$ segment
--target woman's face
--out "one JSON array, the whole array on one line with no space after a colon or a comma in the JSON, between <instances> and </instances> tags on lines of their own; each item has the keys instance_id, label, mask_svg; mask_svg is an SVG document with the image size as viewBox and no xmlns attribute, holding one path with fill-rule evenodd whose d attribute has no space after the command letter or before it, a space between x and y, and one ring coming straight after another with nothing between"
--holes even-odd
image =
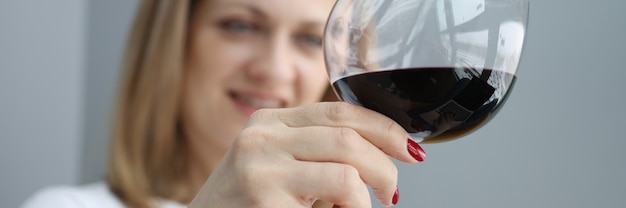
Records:
<instances>
[{"instance_id":1,"label":"woman's face","mask_svg":"<svg viewBox=\"0 0 626 208\"><path fill-rule=\"evenodd\" d=\"M314 102L320 99L328 85L323 59L322 38L325 22L335 0L203 0L196 5L190 19L183 89L181 116L184 132L191 145L200 145L208 151L219 151L221 155L229 146L252 113L257 109L291 107Z\"/></svg>"}]
</instances>

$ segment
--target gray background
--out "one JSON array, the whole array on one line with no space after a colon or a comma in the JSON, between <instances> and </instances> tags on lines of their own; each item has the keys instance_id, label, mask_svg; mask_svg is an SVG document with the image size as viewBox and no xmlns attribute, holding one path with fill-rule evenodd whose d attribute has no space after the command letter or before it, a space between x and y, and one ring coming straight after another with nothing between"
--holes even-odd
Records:
<instances>
[{"instance_id":1,"label":"gray background","mask_svg":"<svg viewBox=\"0 0 626 208\"><path fill-rule=\"evenodd\" d=\"M464 139L448 143L423 145L429 155L425 163L414 165L400 164L400 207L451 208L464 207L626 207L626 140L623 135L626 101L626 71L623 64L626 59L626 2L615 0L588 1L584 0L533 0L531 4L529 32L516 86L507 104L490 124ZM99 1L63 0L56 1L34 0L0 1L0 207L15 207L36 190L48 185L89 183L101 179L104 168L108 122L122 50L136 1L118 0Z\"/></svg>"}]
</instances>

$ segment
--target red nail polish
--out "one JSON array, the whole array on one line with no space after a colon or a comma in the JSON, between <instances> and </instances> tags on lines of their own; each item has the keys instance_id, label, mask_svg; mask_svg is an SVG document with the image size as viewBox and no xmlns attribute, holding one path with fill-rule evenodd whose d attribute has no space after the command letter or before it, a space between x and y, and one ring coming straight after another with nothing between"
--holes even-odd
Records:
<instances>
[{"instance_id":1,"label":"red nail polish","mask_svg":"<svg viewBox=\"0 0 626 208\"><path fill-rule=\"evenodd\" d=\"M333 205L333 208L340 208L340 206L338 205Z\"/></svg>"},{"instance_id":2,"label":"red nail polish","mask_svg":"<svg viewBox=\"0 0 626 208\"><path fill-rule=\"evenodd\" d=\"M398 203L399 197L399 192L398 188L396 188L395 192L392 198L392 204L395 205Z\"/></svg>"},{"instance_id":3,"label":"red nail polish","mask_svg":"<svg viewBox=\"0 0 626 208\"><path fill-rule=\"evenodd\" d=\"M419 144L418 144L411 139L410 138L408 139L407 148L411 156L420 162L424 161L426 155L424 151Z\"/></svg>"}]
</instances>

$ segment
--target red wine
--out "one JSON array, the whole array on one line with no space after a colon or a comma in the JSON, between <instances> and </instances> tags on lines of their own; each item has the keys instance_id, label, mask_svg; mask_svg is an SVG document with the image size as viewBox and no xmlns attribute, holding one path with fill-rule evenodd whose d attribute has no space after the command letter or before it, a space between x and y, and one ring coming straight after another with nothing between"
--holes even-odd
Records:
<instances>
[{"instance_id":1,"label":"red wine","mask_svg":"<svg viewBox=\"0 0 626 208\"><path fill-rule=\"evenodd\" d=\"M439 142L458 138L471 132L484 124L496 114L506 99L515 81L515 75L505 72L488 69L458 68L407 68L363 73L342 78L333 83L334 88L341 99L347 102L368 108L390 117L397 122L415 139L424 139L423 142Z\"/></svg>"}]
</instances>

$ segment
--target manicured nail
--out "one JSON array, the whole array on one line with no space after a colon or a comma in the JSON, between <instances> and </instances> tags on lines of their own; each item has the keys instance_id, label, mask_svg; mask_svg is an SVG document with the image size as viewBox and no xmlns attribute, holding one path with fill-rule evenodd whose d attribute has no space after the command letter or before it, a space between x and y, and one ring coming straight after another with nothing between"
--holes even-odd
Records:
<instances>
[{"instance_id":1,"label":"manicured nail","mask_svg":"<svg viewBox=\"0 0 626 208\"><path fill-rule=\"evenodd\" d=\"M407 148L411 156L420 162L424 161L426 154L419 144L418 144L415 142L410 138L408 138Z\"/></svg>"},{"instance_id":2,"label":"manicured nail","mask_svg":"<svg viewBox=\"0 0 626 208\"><path fill-rule=\"evenodd\" d=\"M396 188L395 192L392 198L392 204L395 205L398 203L399 197L399 192L398 188Z\"/></svg>"},{"instance_id":3,"label":"manicured nail","mask_svg":"<svg viewBox=\"0 0 626 208\"><path fill-rule=\"evenodd\" d=\"M333 208L340 208L340 206L338 205L333 205Z\"/></svg>"}]
</instances>

